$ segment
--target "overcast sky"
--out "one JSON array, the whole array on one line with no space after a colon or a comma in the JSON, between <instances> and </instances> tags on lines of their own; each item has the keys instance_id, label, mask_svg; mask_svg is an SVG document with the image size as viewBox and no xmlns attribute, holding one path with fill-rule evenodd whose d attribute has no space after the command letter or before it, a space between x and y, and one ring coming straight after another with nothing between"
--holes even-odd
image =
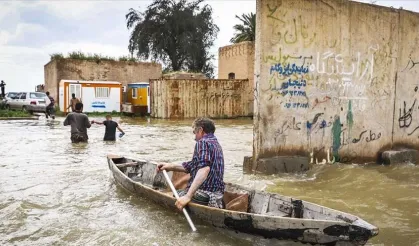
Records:
<instances>
[{"instance_id":1,"label":"overcast sky","mask_svg":"<svg viewBox=\"0 0 419 246\"><path fill-rule=\"evenodd\" d=\"M129 54L127 48L129 36L129 32L126 27L125 16L129 8L144 10L152 1L87 1L83 0L63 1L52 0L48 1L10 1L0 0L0 79L6 82L6 91L34 90L36 84L44 84L44 66L50 59L50 53L61 53L66 54L71 51L82 51L86 53L98 53L109 56L118 57ZM211 5L214 11L214 19L220 30L215 45L212 49L212 53L217 55L219 46L228 45L233 32L233 25L237 23L235 16L244 13L255 12L255 0L247 0L243 1L233 0L228 1L210 0L206 2ZM376 4L412 10L419 12L419 4L415 1L375 1ZM213 64L219 65L216 59Z\"/></svg>"}]
</instances>

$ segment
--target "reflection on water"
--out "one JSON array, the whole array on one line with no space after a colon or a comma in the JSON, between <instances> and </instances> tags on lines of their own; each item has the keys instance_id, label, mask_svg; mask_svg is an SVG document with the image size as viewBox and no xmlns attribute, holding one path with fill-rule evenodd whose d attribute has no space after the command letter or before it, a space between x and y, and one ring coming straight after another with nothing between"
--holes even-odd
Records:
<instances>
[{"instance_id":1,"label":"reflection on water","mask_svg":"<svg viewBox=\"0 0 419 246\"><path fill-rule=\"evenodd\" d=\"M180 163L191 158L194 144L190 120L166 120L122 118L117 120L127 135L115 142L103 142L104 126L94 125L89 131L89 144L70 144L70 128L62 126L62 117L53 121L41 117L39 121L0 121L1 142L0 185L0 245L7 245L164 245L301 245L293 242L281 242L262 239L218 229L200 221L195 221L199 232L192 234L182 214L169 211L143 198L136 197L115 185L106 164L106 155L111 153L149 160ZM225 180L260 189L266 188L271 191L293 196L358 215L380 228L380 235L372 240L370 244L401 245L419 244L419 195L418 191L419 170L417 166L400 166L386 167L382 166L320 165L305 174L293 175L286 174L274 176L242 175L243 156L252 154L252 120L218 120L216 134L223 148L226 163ZM102 120L98 117L90 118L96 120Z\"/></svg>"}]
</instances>

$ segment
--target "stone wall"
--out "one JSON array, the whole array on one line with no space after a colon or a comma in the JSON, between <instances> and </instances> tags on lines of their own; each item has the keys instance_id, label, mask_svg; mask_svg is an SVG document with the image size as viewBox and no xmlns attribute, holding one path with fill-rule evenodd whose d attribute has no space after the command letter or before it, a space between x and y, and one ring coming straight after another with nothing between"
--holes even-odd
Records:
<instances>
[{"instance_id":1,"label":"stone wall","mask_svg":"<svg viewBox=\"0 0 419 246\"><path fill-rule=\"evenodd\" d=\"M229 79L229 73L235 73L235 79L247 79L249 80L247 96L248 96L248 110L253 113L254 97L254 93L253 95L254 87L254 42L245 41L240 43L222 47L219 48L218 73L218 79Z\"/></svg>"},{"instance_id":2,"label":"stone wall","mask_svg":"<svg viewBox=\"0 0 419 246\"><path fill-rule=\"evenodd\" d=\"M151 116L157 118L192 118L204 116L214 118L227 118L247 116L251 113L246 106L247 102L247 98L245 94L248 83L248 80L207 80L198 79L194 80L168 79L150 80L151 112Z\"/></svg>"},{"instance_id":3,"label":"stone wall","mask_svg":"<svg viewBox=\"0 0 419 246\"><path fill-rule=\"evenodd\" d=\"M47 63L44 67L44 76L45 80L44 89L45 92L49 91L51 96L57 101L55 102L59 102L59 97L58 99L59 91L58 93L59 87L59 83L61 79L58 78L57 62L58 61L54 60Z\"/></svg>"},{"instance_id":4,"label":"stone wall","mask_svg":"<svg viewBox=\"0 0 419 246\"><path fill-rule=\"evenodd\" d=\"M253 169L257 168L259 160L290 155L311 156L314 161L357 163L375 161L381 152L397 145L419 147L418 77L419 65L419 14L411 12L356 2L328 0L257 0L257 23L255 73L255 100Z\"/></svg>"},{"instance_id":5,"label":"stone wall","mask_svg":"<svg viewBox=\"0 0 419 246\"><path fill-rule=\"evenodd\" d=\"M129 83L138 82L149 82L150 79L159 79L162 75L162 69L161 64L155 63L139 62L137 63L125 61L102 61L98 62L94 61L71 59L60 59L51 61L44 66L45 86L45 91L50 91L51 95L58 101L58 88L60 80L81 80L112 81L121 82L124 87Z\"/></svg>"},{"instance_id":6,"label":"stone wall","mask_svg":"<svg viewBox=\"0 0 419 246\"><path fill-rule=\"evenodd\" d=\"M208 79L204 74L200 73L195 73L180 71L176 71L178 72L173 72L165 74L162 75L162 78L167 79Z\"/></svg>"}]
</instances>

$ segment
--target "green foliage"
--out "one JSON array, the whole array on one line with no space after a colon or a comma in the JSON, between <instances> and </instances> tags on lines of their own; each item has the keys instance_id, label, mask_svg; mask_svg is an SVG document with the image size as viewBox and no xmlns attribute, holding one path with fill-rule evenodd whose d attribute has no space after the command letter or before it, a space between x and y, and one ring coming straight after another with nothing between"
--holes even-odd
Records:
<instances>
[{"instance_id":1,"label":"green foliage","mask_svg":"<svg viewBox=\"0 0 419 246\"><path fill-rule=\"evenodd\" d=\"M234 28L236 32L233 37L230 41L232 43L239 43L245 41L255 41L256 25L256 17L254 13L249 13L251 14L244 14L240 17L236 15L236 18L240 20L243 24L237 24L232 28Z\"/></svg>"},{"instance_id":2,"label":"green foliage","mask_svg":"<svg viewBox=\"0 0 419 246\"><path fill-rule=\"evenodd\" d=\"M116 59L112 57L104 56L100 54L95 54L97 53L92 54L88 53L86 54L80 51L73 51L68 54L68 58L73 59L83 60L87 60L99 62L103 60L104 61L116 61Z\"/></svg>"},{"instance_id":3,"label":"green foliage","mask_svg":"<svg viewBox=\"0 0 419 246\"><path fill-rule=\"evenodd\" d=\"M126 56L122 56L121 58L120 56L118 60L121 61L134 62L138 62L138 59L134 57Z\"/></svg>"},{"instance_id":4,"label":"green foliage","mask_svg":"<svg viewBox=\"0 0 419 246\"><path fill-rule=\"evenodd\" d=\"M54 54L50 54L50 56L51 60L55 60L64 59L64 57L62 53L52 53Z\"/></svg>"},{"instance_id":5,"label":"green foliage","mask_svg":"<svg viewBox=\"0 0 419 246\"><path fill-rule=\"evenodd\" d=\"M144 12L140 12L131 8L126 16L127 28L131 30L131 34L128 48L132 55L135 53L137 57L162 61L168 70L177 71L183 70L204 73L211 78L214 68L212 64L213 56L209 54L209 50L213 44L219 30L213 21L212 16L212 8L208 5L200 6L203 0L190 1L182 0L178 1L172 0L154 0L152 4L148 6Z\"/></svg>"},{"instance_id":6,"label":"green foliage","mask_svg":"<svg viewBox=\"0 0 419 246\"><path fill-rule=\"evenodd\" d=\"M99 62L102 61L117 61L135 62L139 62L137 58L129 56L122 56L117 59L113 57L106 56L99 54L95 53L93 54L87 53L87 54L80 51L71 51L73 52L69 52L67 56L65 56L61 53L55 53L50 55L50 59L52 60L67 59L72 59L83 60Z\"/></svg>"},{"instance_id":7,"label":"green foliage","mask_svg":"<svg viewBox=\"0 0 419 246\"><path fill-rule=\"evenodd\" d=\"M68 54L68 58L73 59L87 60L88 55L87 57L83 52L79 51L72 51L74 52L69 52ZM91 57L88 58L93 59L92 55Z\"/></svg>"},{"instance_id":8,"label":"green foliage","mask_svg":"<svg viewBox=\"0 0 419 246\"><path fill-rule=\"evenodd\" d=\"M28 113L23 111L16 111L10 110L0 109L0 117L30 117L32 116Z\"/></svg>"}]
</instances>

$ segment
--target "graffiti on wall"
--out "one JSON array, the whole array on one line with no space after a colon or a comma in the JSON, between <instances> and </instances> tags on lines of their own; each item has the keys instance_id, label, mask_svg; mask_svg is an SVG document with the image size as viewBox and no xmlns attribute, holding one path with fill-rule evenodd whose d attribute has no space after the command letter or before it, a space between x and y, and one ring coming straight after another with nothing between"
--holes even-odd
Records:
<instances>
[{"instance_id":1,"label":"graffiti on wall","mask_svg":"<svg viewBox=\"0 0 419 246\"><path fill-rule=\"evenodd\" d=\"M278 44L281 40L286 44L294 44L298 42L303 42L304 47L308 47L315 41L317 34L315 33L309 33L309 28L308 24L304 23L303 17L300 15L295 18L287 18L288 12L280 9L280 5L278 6L272 6L267 4L268 9L268 13L267 17L271 20L270 25L271 25L272 35L271 44Z\"/></svg>"},{"instance_id":2,"label":"graffiti on wall","mask_svg":"<svg viewBox=\"0 0 419 246\"><path fill-rule=\"evenodd\" d=\"M419 128L419 124L416 119L419 115L419 103L418 103L416 98L412 101L408 102L405 99L402 104L402 105L399 109L399 113L398 124L400 129L404 129L406 132L408 136L417 135L419 136L418 132ZM419 87L415 85L414 91L416 97L416 93L417 94Z\"/></svg>"},{"instance_id":3,"label":"graffiti on wall","mask_svg":"<svg viewBox=\"0 0 419 246\"><path fill-rule=\"evenodd\" d=\"M334 106L345 104L350 100L354 100L354 110L364 111L368 105L368 99L365 94L368 86L372 84L374 69L374 53L369 54L368 57L362 57L360 51L354 58L347 58L350 63L344 61L341 54L336 54L332 52L327 52L322 54L318 53L313 62L311 58L306 56L293 57L293 60L300 59L301 63L271 63L269 71L269 85L271 93L274 93L275 97L284 101L284 108L309 108L309 98L314 98L312 105L313 108L322 103L327 103L330 99ZM266 60L272 61L277 58L273 55L265 56ZM278 60L288 60L290 56L283 56ZM350 64L349 69L343 64ZM313 90L307 90L310 85ZM303 97L299 100L294 97Z\"/></svg>"},{"instance_id":4,"label":"graffiti on wall","mask_svg":"<svg viewBox=\"0 0 419 246\"><path fill-rule=\"evenodd\" d=\"M374 63L378 58L374 56L380 50L378 45L371 46L364 52L359 51L346 54L331 50L306 55L283 52L284 47L292 47L296 42L300 45L304 42L304 47L309 47L316 39L316 33L312 32L308 25L300 15L294 18L285 10L280 8L281 2L277 6L267 5L268 13L268 24L272 30L271 43L273 47L279 47L277 52L263 54L262 59L265 64L269 64L269 84L272 95L269 99L277 99L285 109L310 109L322 103L327 103L331 98L334 103L333 107L337 104L346 104L349 100L353 100L354 110L365 110L369 105L365 93L374 78Z\"/></svg>"},{"instance_id":5,"label":"graffiti on wall","mask_svg":"<svg viewBox=\"0 0 419 246\"><path fill-rule=\"evenodd\" d=\"M322 138L329 136L331 137L331 146L325 150L330 150L330 156L326 163L337 161L344 162L350 161L350 159L341 157L339 151L350 146L361 144L369 144L382 138L382 132L371 129L358 130L352 133L352 126L353 122L349 113L346 118L346 122L343 122L340 116L338 115L326 117L324 113L317 113L313 118L305 121L305 123L296 119L296 117L292 117L292 119L284 120L278 129L274 133L274 140L276 144L284 145L289 135L301 132L307 132L308 136L319 134L322 134ZM313 150L310 155L313 161L315 160L319 150L315 151ZM355 150L351 149L352 156L357 156ZM320 149L324 151L324 146ZM328 132L331 134L326 134Z\"/></svg>"},{"instance_id":6,"label":"graffiti on wall","mask_svg":"<svg viewBox=\"0 0 419 246\"><path fill-rule=\"evenodd\" d=\"M310 64L310 72L314 73L320 76L319 80L314 81L314 85L329 94L339 98L344 97L359 97L364 95L367 85L369 85L374 77L374 52L378 50L378 47L370 47L369 51L364 55L358 52L353 56L345 56L340 53L336 53L332 51L328 51L321 54L319 52L314 56L313 63Z\"/></svg>"},{"instance_id":7,"label":"graffiti on wall","mask_svg":"<svg viewBox=\"0 0 419 246\"><path fill-rule=\"evenodd\" d=\"M271 64L270 71L270 90L278 96L285 99L284 107L288 109L292 108L296 109L301 108L309 108L306 91L307 81L304 76L309 73L309 67L303 64L289 63L288 64L282 63ZM297 98L302 96L303 100L302 101Z\"/></svg>"},{"instance_id":8,"label":"graffiti on wall","mask_svg":"<svg viewBox=\"0 0 419 246\"><path fill-rule=\"evenodd\" d=\"M410 55L409 60L407 64L403 71L410 70L412 70L415 66L419 64L419 62L415 62L412 58Z\"/></svg>"},{"instance_id":9,"label":"graffiti on wall","mask_svg":"<svg viewBox=\"0 0 419 246\"><path fill-rule=\"evenodd\" d=\"M336 35L321 35L320 30L327 27L316 22L314 27L311 20L317 19L311 15L305 16L281 6L282 1L277 1L277 7L271 3L267 5L266 26L268 39L264 41L268 47L264 47L261 60L263 64L260 82L261 86L259 92L268 104L280 109L281 115L274 118L275 127L269 129L274 138L274 143L267 141L268 147L285 145L287 138L297 146L298 141L307 148L313 150L311 156L315 160L318 153L324 154L327 150L327 162L334 160L345 162L365 152L364 145L373 144L375 149L378 140L382 140L386 132L379 122L375 124L363 125L364 119L355 122L355 114L364 111L359 117L365 118L370 110L376 107L380 107L384 110L388 110L387 106L383 107L392 96L393 84L387 82L392 81L394 77L389 68L395 64L392 53L398 48L391 44L387 44L376 38L370 45L357 45L348 41L347 35L338 36L335 40ZM412 124L411 131L414 124L409 121L409 112L419 104L413 102L406 102L405 111L401 107L400 116L400 124ZM419 63L412 59L406 69L416 68ZM415 131L419 134L419 125ZM338 33L342 30L333 29ZM339 153L347 155L342 157ZM307 141L303 138L307 135Z\"/></svg>"},{"instance_id":10,"label":"graffiti on wall","mask_svg":"<svg viewBox=\"0 0 419 246\"><path fill-rule=\"evenodd\" d=\"M399 109L399 120L398 118L400 128L409 128L411 124L413 119L412 114L417 101L416 99L415 99L411 107L409 109L406 105L406 101L403 102L404 106L402 111L402 108Z\"/></svg>"}]
</instances>

